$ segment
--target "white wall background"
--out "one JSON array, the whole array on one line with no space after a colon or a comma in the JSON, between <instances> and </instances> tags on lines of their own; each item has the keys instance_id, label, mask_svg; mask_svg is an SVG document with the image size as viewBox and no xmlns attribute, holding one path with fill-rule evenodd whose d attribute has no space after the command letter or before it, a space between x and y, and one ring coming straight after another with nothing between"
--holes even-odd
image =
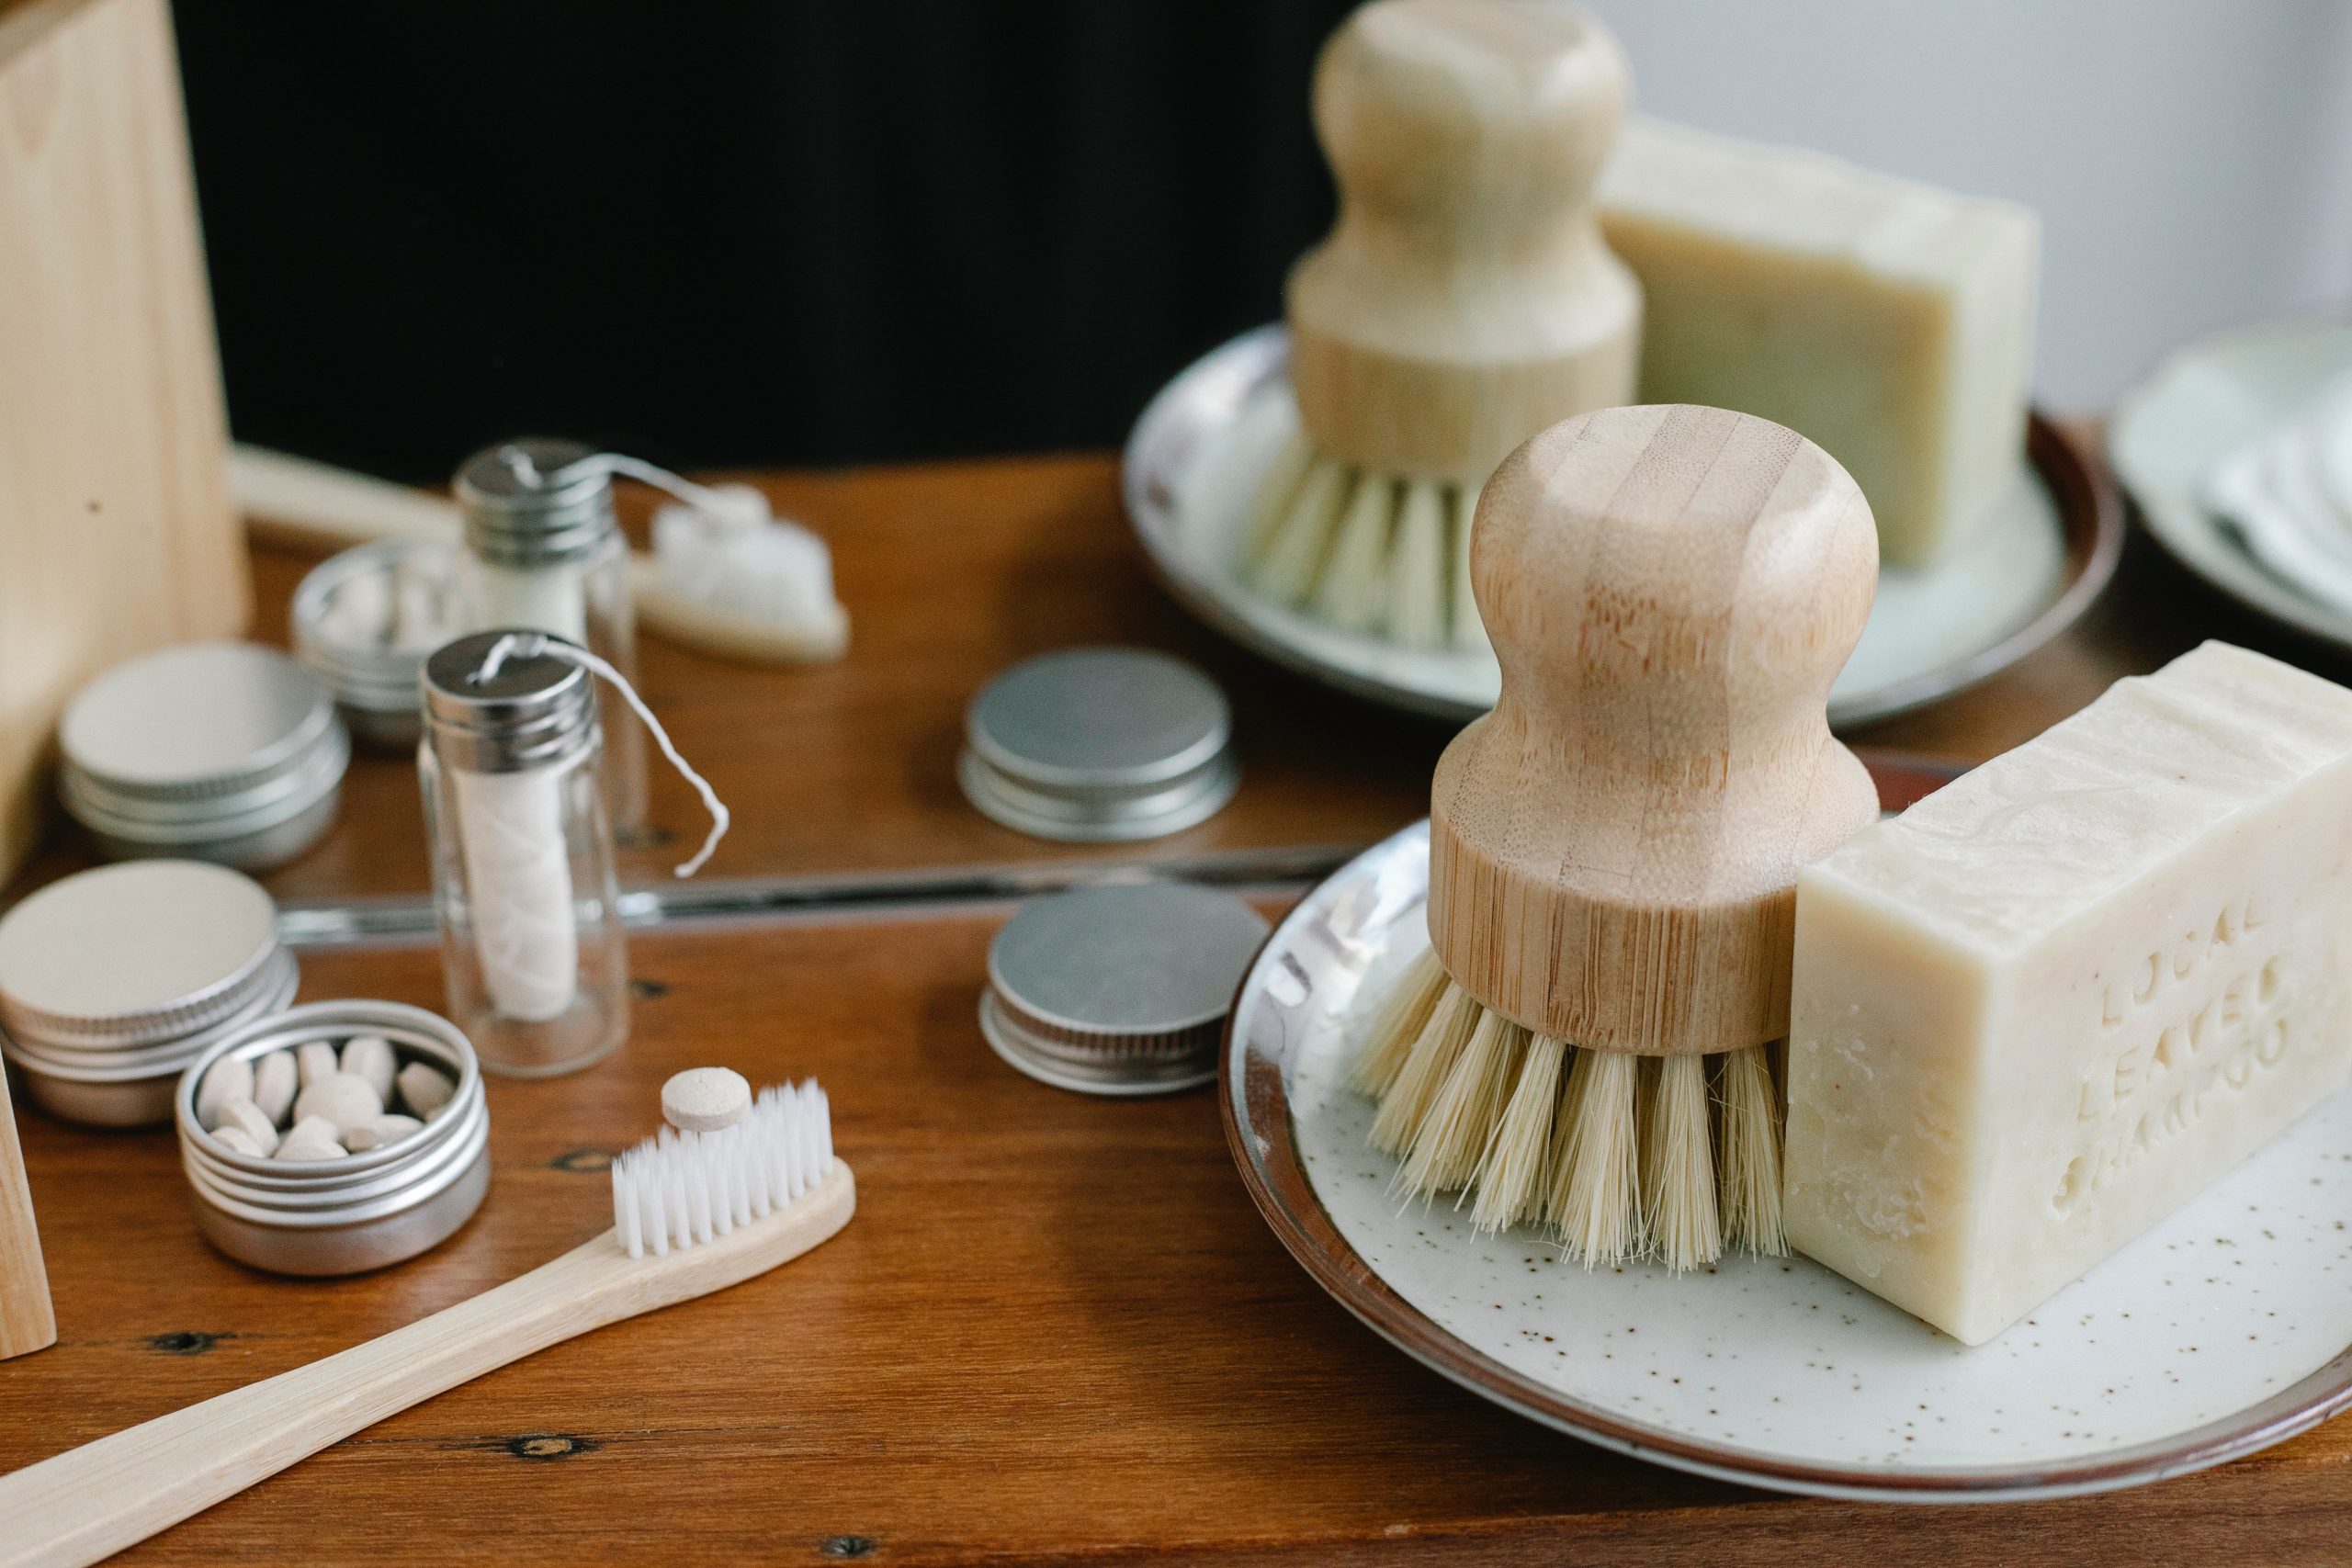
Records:
<instances>
[{"instance_id":1,"label":"white wall background","mask_svg":"<svg viewBox=\"0 0 2352 1568\"><path fill-rule=\"evenodd\" d=\"M2064 411L2105 405L2169 345L2212 326L2316 306L2352 307L2352 0L1585 0L1618 31L1632 62L1639 107L1715 130L1821 148L1872 167L2028 203L2043 217L2043 274L2038 378L2041 400Z\"/></svg>"}]
</instances>

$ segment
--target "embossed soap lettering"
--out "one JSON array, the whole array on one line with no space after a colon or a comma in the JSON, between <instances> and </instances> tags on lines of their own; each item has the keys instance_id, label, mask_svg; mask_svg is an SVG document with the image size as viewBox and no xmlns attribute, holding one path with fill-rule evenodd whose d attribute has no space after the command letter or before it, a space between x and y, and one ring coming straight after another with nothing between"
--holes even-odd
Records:
<instances>
[{"instance_id":1,"label":"embossed soap lettering","mask_svg":"<svg viewBox=\"0 0 2352 1568\"><path fill-rule=\"evenodd\" d=\"M2107 984L2102 992L2102 1026L2109 1032L2120 1028L2137 1010L2154 1003L2160 995L2189 980L2218 954L2235 948L2248 933L2261 929L2265 923L2251 894L2222 905L2211 921L2186 931L2171 942L2147 953L2120 977Z\"/></svg>"},{"instance_id":2,"label":"embossed soap lettering","mask_svg":"<svg viewBox=\"0 0 2352 1568\"><path fill-rule=\"evenodd\" d=\"M2109 1119L2123 1102L2214 1049L2214 1043L2233 1041L2248 1032L2256 1008L2267 1012L2275 1004L2278 984L2277 958L2264 962L2259 971L2241 971L2231 976L2219 991L2188 1014L2163 1025L2152 1041L2137 1040L2114 1050L2112 1055L2089 1067L2079 1080L2075 1121L2081 1125Z\"/></svg>"},{"instance_id":3,"label":"embossed soap lettering","mask_svg":"<svg viewBox=\"0 0 2352 1568\"><path fill-rule=\"evenodd\" d=\"M2281 983L2275 957L2256 974L2233 976L2221 994L2199 1009L2185 1027L2177 1023L2161 1033L2154 1052L2127 1049L2098 1081L2110 1088L2129 1081L2135 1091L2154 1084L2170 1085L2170 1093L2133 1113L2120 1106L2120 1094L2107 1100L2105 1116L2096 1114L2087 1080L2077 1121L2098 1121L2104 1128L2086 1149L2068 1159L2052 1193L2052 1205L2063 1216L2086 1194L2103 1189L2144 1158L2200 1122L2217 1096L2231 1097L2246 1091L2259 1073L2277 1066L2290 1049L2290 1032L2278 1002Z\"/></svg>"}]
</instances>

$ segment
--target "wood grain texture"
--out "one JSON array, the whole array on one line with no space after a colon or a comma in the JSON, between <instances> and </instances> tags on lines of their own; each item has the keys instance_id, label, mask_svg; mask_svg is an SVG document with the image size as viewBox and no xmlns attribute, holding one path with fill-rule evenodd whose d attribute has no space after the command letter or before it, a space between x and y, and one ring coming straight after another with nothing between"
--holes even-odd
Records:
<instances>
[{"instance_id":1,"label":"wood grain texture","mask_svg":"<svg viewBox=\"0 0 2352 1568\"><path fill-rule=\"evenodd\" d=\"M47 1348L56 1339L56 1325L38 1228L6 1082L0 1077L0 1361Z\"/></svg>"},{"instance_id":2,"label":"wood grain texture","mask_svg":"<svg viewBox=\"0 0 2352 1568\"><path fill-rule=\"evenodd\" d=\"M1332 234L1300 261L1286 288L1293 378L1305 429L1324 450L1370 470L1476 485L1523 438L1575 412L1634 400L1641 307L1639 286L1601 240L1590 197L1631 89L1617 42L1589 12L1544 0L1379 0L1353 14L1327 44L1315 76L1314 120L1340 191L1340 212Z\"/></svg>"},{"instance_id":3,"label":"wood grain texture","mask_svg":"<svg viewBox=\"0 0 2352 1568\"><path fill-rule=\"evenodd\" d=\"M447 1245L405 1266L345 1281L272 1280L214 1255L196 1234L169 1134L105 1134L30 1118L24 1128L67 1337L51 1352L0 1364L0 1470L324 1356L474 1294L599 1233L610 1221L603 1159L653 1127L660 1083L677 1068L719 1059L762 1082L814 1071L831 1091L841 1155L858 1171L860 1216L832 1242L774 1277L545 1351L404 1412L130 1551L124 1562L744 1563L1048 1563L1168 1558L1202 1563L1612 1562L1814 1564L1869 1560L1974 1564L2335 1561L2352 1520L2352 1428L2339 1422L2229 1469L2117 1496L1931 1511L1778 1497L1645 1465L1526 1423L1396 1354L1321 1293L1260 1222L1232 1168L1208 1093L1122 1103L1057 1092L1013 1074L987 1050L973 1016L998 910L923 920L787 926L639 938L637 1033L623 1054L573 1078L490 1084L493 1179L483 1211ZM364 994L433 1005L440 983L429 950L317 955L306 964L305 997Z\"/></svg>"},{"instance_id":4,"label":"wood grain texture","mask_svg":"<svg viewBox=\"0 0 2352 1568\"><path fill-rule=\"evenodd\" d=\"M41 0L0 11L0 877L16 868L47 818L51 727L70 694L97 669L166 641L237 634L249 613L237 528L224 485L225 426L168 11L162 0Z\"/></svg>"},{"instance_id":5,"label":"wood grain texture","mask_svg":"<svg viewBox=\"0 0 2352 1568\"><path fill-rule=\"evenodd\" d=\"M82 1568L161 1530L401 1410L566 1339L743 1282L799 1256L835 1235L854 1213L854 1183L847 1165L836 1160L825 1179L781 1211L729 1234L665 1256L629 1256L612 1229L515 1279L363 1344L158 1417L0 1477L0 1517L10 1520L0 1555L6 1568Z\"/></svg>"},{"instance_id":6,"label":"wood grain texture","mask_svg":"<svg viewBox=\"0 0 2352 1568\"><path fill-rule=\"evenodd\" d=\"M1860 763L1827 729L1827 691L1860 635L1875 583L1876 543L1869 508L1849 476L1819 447L1781 426L1744 414L1679 405L1604 410L1556 424L1513 453L1486 485L1473 535L1471 573L1503 673L1501 700L1448 746L1433 779L1430 922L1434 947L1448 974L1482 1004L1536 1033L1592 1049L1661 1055L1726 1052L1785 1033L1796 872L1876 818L1877 795Z\"/></svg>"}]
</instances>

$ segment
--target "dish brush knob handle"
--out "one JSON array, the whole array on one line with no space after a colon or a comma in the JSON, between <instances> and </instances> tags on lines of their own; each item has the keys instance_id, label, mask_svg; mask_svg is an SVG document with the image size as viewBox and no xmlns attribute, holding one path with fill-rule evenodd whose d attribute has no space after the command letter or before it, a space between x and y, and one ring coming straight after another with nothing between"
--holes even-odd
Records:
<instances>
[{"instance_id":1,"label":"dish brush knob handle","mask_svg":"<svg viewBox=\"0 0 2352 1568\"><path fill-rule=\"evenodd\" d=\"M1675 405L1609 409L1556 424L1513 452L1487 484L1473 526L1470 577L1503 673L1497 708L1458 736L1441 761L1433 785L1430 926L1444 967L1481 1002L1532 1030L1584 1046L1663 1055L1730 1050L1785 1034L1795 880L1800 869L1875 818L1877 795L1861 763L1827 729L1829 687L1861 634L1876 581L1876 536L1867 502L1842 466L1809 440L1768 421L1718 409Z\"/></svg>"},{"instance_id":2,"label":"dish brush knob handle","mask_svg":"<svg viewBox=\"0 0 2352 1568\"><path fill-rule=\"evenodd\" d=\"M1314 119L1340 191L1340 216L1332 234L1299 264L1287 290L1295 382L1305 424L1319 444L1365 468L1477 484L1519 441L1561 417L1633 399L1640 288L1601 242L1591 198L1631 90L1623 55L1607 28L1582 8L1544 0L1375 0L1349 17L1323 51L1314 87Z\"/></svg>"}]
</instances>

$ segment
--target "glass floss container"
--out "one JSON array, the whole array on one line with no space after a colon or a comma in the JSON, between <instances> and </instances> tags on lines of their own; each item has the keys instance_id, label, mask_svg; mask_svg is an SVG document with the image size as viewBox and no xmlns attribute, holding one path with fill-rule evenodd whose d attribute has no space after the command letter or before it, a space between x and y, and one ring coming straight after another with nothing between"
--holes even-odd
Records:
<instances>
[{"instance_id":1,"label":"glass floss container","mask_svg":"<svg viewBox=\"0 0 2352 1568\"><path fill-rule=\"evenodd\" d=\"M504 633L492 630L463 637L431 655L422 675L425 735L419 752L450 1013L490 1071L534 1077L571 1072L598 1060L622 1043L628 1028L625 942L619 920L612 833L598 780L603 742L590 671L566 660L540 653L509 654L487 677L482 673Z\"/></svg>"},{"instance_id":2,"label":"glass floss container","mask_svg":"<svg viewBox=\"0 0 2352 1568\"><path fill-rule=\"evenodd\" d=\"M464 547L459 567L469 625L478 629L532 628L560 637L604 659L634 685L637 674L628 547L614 511L611 468L602 454L587 445L565 439L533 437L506 442L474 454L458 469L453 485L464 516ZM628 835L642 828L645 819L647 763L642 737L633 727L620 726L606 738L603 763L606 803L615 830Z\"/></svg>"}]
</instances>

